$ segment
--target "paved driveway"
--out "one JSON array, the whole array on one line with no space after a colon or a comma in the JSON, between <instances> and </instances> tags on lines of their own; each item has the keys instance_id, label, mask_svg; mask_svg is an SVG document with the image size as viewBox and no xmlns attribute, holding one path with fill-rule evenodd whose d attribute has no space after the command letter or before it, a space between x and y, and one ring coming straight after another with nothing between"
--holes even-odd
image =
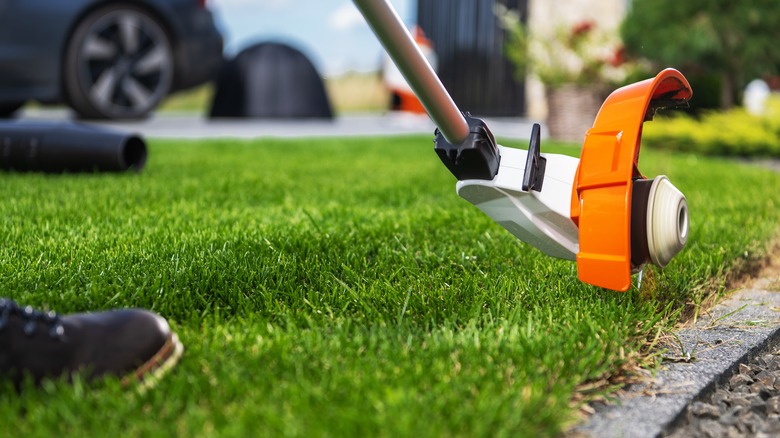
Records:
<instances>
[{"instance_id":1,"label":"paved driveway","mask_svg":"<svg viewBox=\"0 0 780 438\"><path fill-rule=\"evenodd\" d=\"M147 120L132 122L88 122L108 126L122 130L137 132L147 137L184 138L202 138L225 137L245 138L268 137L314 137L429 134L433 137L435 126L427 116L401 113L350 115L338 117L331 121L307 120L208 119L195 114L158 114ZM532 122L522 118L489 119L485 120L498 139L529 139ZM63 109L31 109L24 112L20 118L40 120L67 120L72 118L71 112Z\"/></svg>"}]
</instances>

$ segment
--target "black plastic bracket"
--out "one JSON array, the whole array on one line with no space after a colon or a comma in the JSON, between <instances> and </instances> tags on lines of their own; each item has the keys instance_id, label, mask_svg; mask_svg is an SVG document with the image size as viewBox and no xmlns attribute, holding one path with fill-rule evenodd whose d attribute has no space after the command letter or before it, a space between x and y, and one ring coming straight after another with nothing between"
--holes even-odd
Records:
<instances>
[{"instance_id":1,"label":"black plastic bracket","mask_svg":"<svg viewBox=\"0 0 780 438\"><path fill-rule=\"evenodd\" d=\"M546 167L546 159L540 155L540 125L535 123L532 128L531 138L530 138L522 186L522 191L529 191L534 190L541 193Z\"/></svg>"},{"instance_id":2,"label":"black plastic bracket","mask_svg":"<svg viewBox=\"0 0 780 438\"><path fill-rule=\"evenodd\" d=\"M634 178L632 183L630 219L630 234L631 264L633 269L638 269L645 264L651 261L647 236L647 218L648 202L650 193L654 179Z\"/></svg>"},{"instance_id":3,"label":"black plastic bracket","mask_svg":"<svg viewBox=\"0 0 780 438\"><path fill-rule=\"evenodd\" d=\"M469 133L466 139L460 144L452 144L448 142L437 127L435 132L434 149L442 162L459 181L471 179L492 180L498 172L500 160L500 155L493 135L484 121L473 117L468 113L463 114L469 126Z\"/></svg>"}]
</instances>

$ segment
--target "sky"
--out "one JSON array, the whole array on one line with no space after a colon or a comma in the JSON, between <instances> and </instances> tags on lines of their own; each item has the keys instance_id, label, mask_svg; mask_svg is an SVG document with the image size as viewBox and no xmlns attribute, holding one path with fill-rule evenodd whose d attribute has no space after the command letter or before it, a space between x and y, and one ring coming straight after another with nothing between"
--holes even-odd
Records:
<instances>
[{"instance_id":1,"label":"sky","mask_svg":"<svg viewBox=\"0 0 780 438\"><path fill-rule=\"evenodd\" d=\"M381 46L351 0L209 0L208 3L225 38L226 55L231 56L253 43L271 41L287 43L306 54L323 76L335 76L350 71L378 71L382 53ZM389 0L408 27L414 23L416 0Z\"/></svg>"}]
</instances>

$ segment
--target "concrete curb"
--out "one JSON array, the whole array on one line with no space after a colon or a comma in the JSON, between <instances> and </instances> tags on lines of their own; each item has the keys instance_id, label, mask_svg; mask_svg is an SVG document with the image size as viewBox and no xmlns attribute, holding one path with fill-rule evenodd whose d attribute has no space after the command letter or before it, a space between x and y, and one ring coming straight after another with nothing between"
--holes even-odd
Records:
<instances>
[{"instance_id":1,"label":"concrete curb","mask_svg":"<svg viewBox=\"0 0 780 438\"><path fill-rule=\"evenodd\" d=\"M681 329L676 335L678 339L673 342L660 371L651 381L632 385L620 393L615 404L595 407L596 413L572 430L574 435L600 437L657 437L671 431L677 421L682 419L688 404L709 393L731 376L741 363L745 363L765 351L775 348L780 344L780 277L775 267L764 271L752 284L734 293L717 305L706 315L698 320L694 327Z\"/></svg>"}]
</instances>

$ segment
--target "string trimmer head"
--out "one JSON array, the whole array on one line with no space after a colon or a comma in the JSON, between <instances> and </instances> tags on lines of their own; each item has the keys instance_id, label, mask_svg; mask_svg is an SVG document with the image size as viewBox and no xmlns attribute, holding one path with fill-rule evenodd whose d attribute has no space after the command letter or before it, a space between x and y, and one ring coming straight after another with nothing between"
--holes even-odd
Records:
<instances>
[{"instance_id":1,"label":"string trimmer head","mask_svg":"<svg viewBox=\"0 0 780 438\"><path fill-rule=\"evenodd\" d=\"M541 153L540 125L533 126L528 150L499 146L485 122L459 110L387 0L353 0L437 126L435 137L435 151L443 163L457 179L456 190L459 195L473 204L515 236L551 256L576 261L579 279L587 283L624 292L631 286L631 275L649 262L662 268L685 246L689 232L688 208L685 196L662 174L649 180L638 169L642 124L652 119L658 108L686 105L692 94L689 83L681 73L673 69L662 70L656 77L615 90L604 102L591 129L587 130L579 159L563 155Z\"/></svg>"}]
</instances>

